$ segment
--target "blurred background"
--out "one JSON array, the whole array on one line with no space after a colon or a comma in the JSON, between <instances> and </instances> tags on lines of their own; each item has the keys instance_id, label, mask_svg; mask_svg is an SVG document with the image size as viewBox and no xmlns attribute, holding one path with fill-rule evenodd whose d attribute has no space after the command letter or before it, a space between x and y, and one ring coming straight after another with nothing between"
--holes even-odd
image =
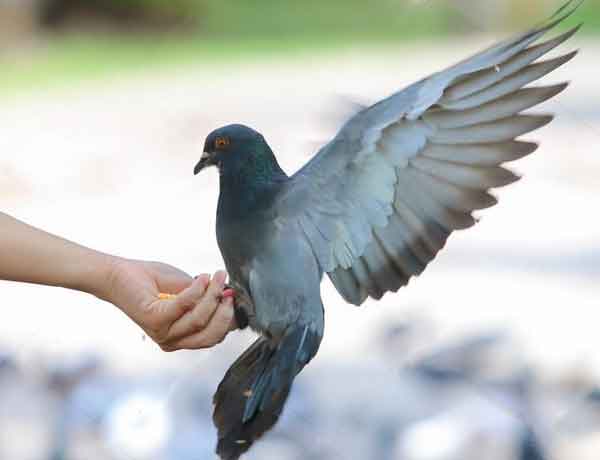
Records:
<instances>
[{"instance_id":1,"label":"blurred background","mask_svg":"<svg viewBox=\"0 0 600 460\"><path fill-rule=\"evenodd\" d=\"M162 260L196 275L222 266L214 235L217 174L191 175L207 133L222 124L241 121L263 132L289 173L299 167L333 134L354 103L372 102L475 52L507 34L545 18L562 4L560 0L372 0L287 1L255 0L0 0L0 209L30 223L96 249L133 258ZM600 82L600 0L588 0L559 32L584 20L585 28L561 50L582 49L577 59L550 75L549 82L572 81L572 87L542 109L558 114L555 122L529 137L543 142L537 153L512 167L525 176L520 183L499 192L500 205L483 213L476 228L456 234L424 275L396 294L358 308L345 305L327 280L323 286L327 328L319 355L300 375L280 425L248 454L247 459L534 460L597 460L600 449L600 221L596 199L600 190ZM0 322L0 460L201 460L214 458L215 435L211 421L211 395L228 366L253 339L251 332L235 332L217 349L163 354L136 326L113 307L79 293L1 282L3 318Z\"/></svg>"}]
</instances>

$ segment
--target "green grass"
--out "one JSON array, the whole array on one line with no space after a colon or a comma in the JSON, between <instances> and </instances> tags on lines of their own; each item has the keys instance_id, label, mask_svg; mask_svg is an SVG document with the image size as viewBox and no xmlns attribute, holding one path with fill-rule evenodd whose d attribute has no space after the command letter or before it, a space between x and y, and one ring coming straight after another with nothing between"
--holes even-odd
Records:
<instances>
[{"instance_id":1,"label":"green grass","mask_svg":"<svg viewBox=\"0 0 600 460\"><path fill-rule=\"evenodd\" d=\"M294 39L286 38L277 41L257 38L240 41L236 39L219 40L198 38L185 36L156 38L125 35L121 37L89 36L74 36L52 40L41 48L25 52L25 56L18 55L8 58L0 59L2 70L0 74L0 98L23 91L75 84L82 81L97 80L166 68L170 66L199 65L224 65L233 61L262 57L318 52L333 48L344 46L341 40L332 40L324 44L318 40L306 40L301 43Z\"/></svg>"},{"instance_id":2,"label":"green grass","mask_svg":"<svg viewBox=\"0 0 600 460\"><path fill-rule=\"evenodd\" d=\"M312 52L372 42L397 42L433 34L446 33L448 15L436 8L399 7L389 0L376 0L369 4L356 0L332 0L325 2L310 0L300 3L269 0L205 0L202 17L195 25L180 33L154 36L139 33L107 36L71 35L46 39L45 45L31 52L17 53L11 58L0 58L0 95L5 96L23 90L45 88L139 71L146 71L171 65L207 62L226 62L235 59L253 58L267 54L280 55L293 53Z\"/></svg>"},{"instance_id":3,"label":"green grass","mask_svg":"<svg viewBox=\"0 0 600 460\"><path fill-rule=\"evenodd\" d=\"M600 0L587 0L585 4L576 13L578 21L583 21L585 25L583 32L587 34L600 34Z\"/></svg>"},{"instance_id":4,"label":"green grass","mask_svg":"<svg viewBox=\"0 0 600 460\"><path fill-rule=\"evenodd\" d=\"M186 37L157 38L125 35L117 37L113 36L85 36L77 35L51 40L41 48L28 53L26 57L19 56L3 61L0 77L0 93L23 88L36 88L88 79L99 79L117 74L140 71L145 71L190 62L202 62L208 59L226 59L258 52L263 46L259 43L250 43L216 42ZM285 45L277 44L280 48Z\"/></svg>"},{"instance_id":5,"label":"green grass","mask_svg":"<svg viewBox=\"0 0 600 460\"><path fill-rule=\"evenodd\" d=\"M159 69L171 66L200 63L225 63L241 59L250 59L266 55L289 55L293 53L310 53L370 43L395 43L411 41L426 37L447 35L459 21L455 11L442 8L428 1L415 3L392 0L341 0L289 2L278 0L204 0L198 21L184 33L156 36L138 34L110 35L68 35L47 40L45 45L31 52L16 53L12 58L0 58L0 97L6 97L27 90L43 89L85 81ZM600 30L600 7L597 0L588 2L577 15L586 22L586 31Z\"/></svg>"},{"instance_id":6,"label":"green grass","mask_svg":"<svg viewBox=\"0 0 600 460\"><path fill-rule=\"evenodd\" d=\"M202 31L212 36L248 38L249 37L288 38L305 39L317 36L324 41L331 39L361 40L368 39L382 39L391 40L419 35L445 33L448 28L448 20L452 11L437 7L428 2L419 3L391 0L326 0L281 1L277 0L205 0L204 18L200 26Z\"/></svg>"}]
</instances>

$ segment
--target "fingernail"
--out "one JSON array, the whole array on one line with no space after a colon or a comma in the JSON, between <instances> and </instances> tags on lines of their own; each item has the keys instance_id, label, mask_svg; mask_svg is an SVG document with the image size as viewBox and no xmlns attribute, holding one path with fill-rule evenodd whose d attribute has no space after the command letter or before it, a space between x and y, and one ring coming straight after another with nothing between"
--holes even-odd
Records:
<instances>
[{"instance_id":1,"label":"fingernail","mask_svg":"<svg viewBox=\"0 0 600 460\"><path fill-rule=\"evenodd\" d=\"M199 279L203 284L205 286L209 283L210 279L210 276L206 274L201 274L197 276L196 279Z\"/></svg>"},{"instance_id":2,"label":"fingernail","mask_svg":"<svg viewBox=\"0 0 600 460\"><path fill-rule=\"evenodd\" d=\"M227 277L227 273L223 271L218 271L214 276L214 280L218 285L223 286Z\"/></svg>"}]
</instances>

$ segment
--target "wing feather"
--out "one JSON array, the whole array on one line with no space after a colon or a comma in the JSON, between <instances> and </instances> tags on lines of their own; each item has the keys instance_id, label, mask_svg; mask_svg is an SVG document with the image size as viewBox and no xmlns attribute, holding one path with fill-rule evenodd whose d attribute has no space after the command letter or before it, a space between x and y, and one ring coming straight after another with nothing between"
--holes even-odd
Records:
<instances>
[{"instance_id":1,"label":"wing feather","mask_svg":"<svg viewBox=\"0 0 600 460\"><path fill-rule=\"evenodd\" d=\"M422 227L421 233L430 238L433 243L429 246L435 249L437 246L436 253L442 246L438 242L445 241L451 231L469 228L476 223L471 214L452 209L445 206L429 194L418 193L414 193L408 205L404 203L405 198L398 197L395 202L395 207L398 212L403 208L403 213L407 213L406 207L412 208L412 212L418 214ZM398 188L399 193L406 188L410 186L410 181L403 181Z\"/></svg>"},{"instance_id":2,"label":"wing feather","mask_svg":"<svg viewBox=\"0 0 600 460\"><path fill-rule=\"evenodd\" d=\"M368 297L379 299L387 292L396 291L422 272L444 246L452 231L468 228L475 224L474 211L490 207L498 202L489 190L518 181L518 176L502 166L536 151L537 144L516 139L547 124L553 116L521 113L557 95L568 86L564 83L550 86L525 87L571 60L577 52L538 62L536 61L575 35L580 26L538 45L538 40L577 9L582 0L570 0L551 18L532 30L500 43L445 70L422 80L359 112L346 123L331 142L293 176L280 195L277 208L282 220L295 224L309 243L322 270L327 273L342 296L349 302L359 305Z\"/></svg>"},{"instance_id":3,"label":"wing feather","mask_svg":"<svg viewBox=\"0 0 600 460\"><path fill-rule=\"evenodd\" d=\"M463 110L477 107L505 96L530 83L537 80L571 60L577 55L577 50L557 58L531 65L487 88L461 99L453 101L440 101L441 106L448 109Z\"/></svg>"},{"instance_id":4,"label":"wing feather","mask_svg":"<svg viewBox=\"0 0 600 460\"><path fill-rule=\"evenodd\" d=\"M499 166L487 167L465 165L430 159L426 157L418 157L410 161L411 165L420 171L435 177L442 178L459 187L482 190L486 190L492 187L502 187L517 181L519 177L509 170Z\"/></svg>"},{"instance_id":5,"label":"wing feather","mask_svg":"<svg viewBox=\"0 0 600 460\"><path fill-rule=\"evenodd\" d=\"M494 143L510 141L524 134L528 133L544 126L551 122L554 117L550 115L518 115L489 123L485 123L459 128L438 130L429 138L430 142L437 144L462 144L485 143Z\"/></svg>"},{"instance_id":6,"label":"wing feather","mask_svg":"<svg viewBox=\"0 0 600 460\"><path fill-rule=\"evenodd\" d=\"M429 144L422 152L422 157L469 165L480 166L495 166L507 162L515 161L532 153L538 148L538 144L530 142L516 141L507 141L509 142L483 144L457 145Z\"/></svg>"},{"instance_id":7,"label":"wing feather","mask_svg":"<svg viewBox=\"0 0 600 460\"><path fill-rule=\"evenodd\" d=\"M428 123L440 129L448 129L457 128L495 121L510 117L534 106L540 104L562 92L568 86L565 82L561 84L544 87L520 89L512 93L500 98L469 109L454 109L450 110L444 109L427 111L422 118Z\"/></svg>"},{"instance_id":8,"label":"wing feather","mask_svg":"<svg viewBox=\"0 0 600 460\"><path fill-rule=\"evenodd\" d=\"M440 101L440 105L445 105L453 101L459 100L476 93L497 83L509 76L522 69L563 43L570 38L580 29L581 25L578 26L559 36L543 43L526 49L507 61L501 66L497 66L476 72L468 77L463 79L446 89L443 96Z\"/></svg>"}]
</instances>

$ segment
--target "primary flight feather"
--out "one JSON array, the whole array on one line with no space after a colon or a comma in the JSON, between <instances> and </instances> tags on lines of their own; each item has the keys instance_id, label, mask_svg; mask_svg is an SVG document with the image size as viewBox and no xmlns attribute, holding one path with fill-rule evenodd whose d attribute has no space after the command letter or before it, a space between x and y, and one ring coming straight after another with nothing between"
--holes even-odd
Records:
<instances>
[{"instance_id":1,"label":"primary flight feather","mask_svg":"<svg viewBox=\"0 0 600 460\"><path fill-rule=\"evenodd\" d=\"M541 37L571 14L582 2L570 1L546 22L528 32L494 46L443 71L430 76L354 115L328 144L296 174L288 178L261 134L243 125L228 125L209 134L196 173L208 166L217 166L220 174L220 192L217 214L217 239L237 297L236 316L241 325L249 324L261 336L228 370L215 395L214 421L218 430L217 454L224 460L237 460L252 444L278 421L295 377L316 354L324 331L323 306L320 295L320 282L325 272L346 301L359 306L369 297L379 299L387 292L396 291L421 272L443 247L452 231L474 226L473 212L497 204L488 190L515 182L519 178L501 165L532 153L538 145L516 139L551 122L552 116L521 113L562 92L568 84L526 87L573 58L575 51L546 61L537 61L572 36L578 28L539 44Z\"/></svg>"}]
</instances>

